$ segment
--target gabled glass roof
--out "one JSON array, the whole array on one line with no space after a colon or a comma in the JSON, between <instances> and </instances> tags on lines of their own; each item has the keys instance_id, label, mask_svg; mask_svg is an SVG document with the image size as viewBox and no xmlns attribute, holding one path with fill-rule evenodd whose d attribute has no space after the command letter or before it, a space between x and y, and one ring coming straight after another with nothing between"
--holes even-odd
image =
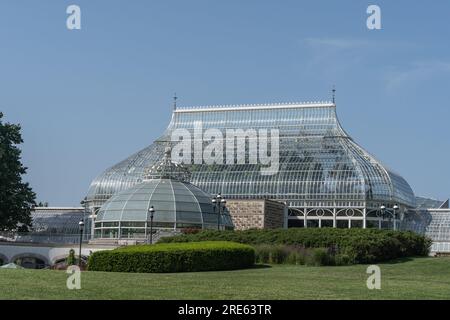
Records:
<instances>
[{"instance_id":1,"label":"gabled glass roof","mask_svg":"<svg viewBox=\"0 0 450 320\"><path fill-rule=\"evenodd\" d=\"M166 132L154 143L104 172L92 182L88 196L91 206L99 206L116 193L140 183L145 175L145 168L153 165L164 158L164 151L171 139L171 133L176 129L186 129L192 132L195 124L201 122L203 129L216 128L225 134L226 129L278 129L280 137L279 145L280 155L279 173L272 175L261 175L260 165L250 164L241 164L227 165L226 158L220 163L210 165L186 163L191 175L191 182L203 190L212 194L221 193L226 198L268 198L283 201L294 207L311 206L328 206L332 203L366 205L373 202L380 203L395 203L409 207L415 207L414 193L406 181L398 174L390 170L356 143L340 126L336 113L336 106L332 103L286 104L254 105L190 108L174 110Z\"/></svg>"}]
</instances>

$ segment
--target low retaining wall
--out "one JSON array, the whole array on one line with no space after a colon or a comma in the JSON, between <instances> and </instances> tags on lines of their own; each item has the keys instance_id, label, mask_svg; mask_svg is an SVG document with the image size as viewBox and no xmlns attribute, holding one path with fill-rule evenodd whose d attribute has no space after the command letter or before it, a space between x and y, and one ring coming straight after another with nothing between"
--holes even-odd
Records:
<instances>
[{"instance_id":1,"label":"low retaining wall","mask_svg":"<svg viewBox=\"0 0 450 320\"><path fill-rule=\"evenodd\" d=\"M72 248L78 256L79 251L79 245L36 244L24 243L16 243L0 242L0 260L3 260L3 264L14 262L19 258L36 258L42 260L48 266L52 266L58 261L67 257ZM83 244L82 249L82 256L90 256L93 252L103 250L110 250L115 248L118 246L104 245L99 245Z\"/></svg>"}]
</instances>

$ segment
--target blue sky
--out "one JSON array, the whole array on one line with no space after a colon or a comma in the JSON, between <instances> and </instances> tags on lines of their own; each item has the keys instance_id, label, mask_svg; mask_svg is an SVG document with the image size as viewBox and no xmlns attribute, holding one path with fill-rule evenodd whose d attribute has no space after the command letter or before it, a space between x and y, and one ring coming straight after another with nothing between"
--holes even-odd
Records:
<instances>
[{"instance_id":1,"label":"blue sky","mask_svg":"<svg viewBox=\"0 0 450 320\"><path fill-rule=\"evenodd\" d=\"M450 3L446 1L263 1L259 0L187 1L42 0L38 1L2 0L0 4L0 108L7 121L21 123L23 127L23 159L30 172L26 177L38 195L38 200L61 206L78 205L88 189L91 180L105 169L151 143L165 128L170 119L173 92L178 92L180 106L320 100L329 100L332 85L336 84L338 115L345 129L357 142L383 162L406 178L417 194L442 199L450 196L449 144L450 84ZM66 27L66 7L71 4L80 5L82 13L82 30L69 31ZM368 4L379 4L382 15L382 30L368 30L366 26Z\"/></svg>"}]
</instances>

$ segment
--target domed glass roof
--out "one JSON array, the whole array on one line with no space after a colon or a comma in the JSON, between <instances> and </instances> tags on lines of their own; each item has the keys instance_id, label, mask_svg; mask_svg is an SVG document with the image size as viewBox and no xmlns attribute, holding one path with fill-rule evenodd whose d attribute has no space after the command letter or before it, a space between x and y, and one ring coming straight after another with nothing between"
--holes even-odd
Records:
<instances>
[{"instance_id":1,"label":"domed glass roof","mask_svg":"<svg viewBox=\"0 0 450 320\"><path fill-rule=\"evenodd\" d=\"M150 221L148 211L151 206L155 208L154 219L154 226L175 228L175 222L178 227L200 227L205 226L217 227L217 214L213 209L211 202L211 196L192 184L184 182L168 179L156 179L149 180L119 193L106 202L101 208L97 216L96 222L115 221ZM232 223L228 218L223 221L227 227L232 227Z\"/></svg>"}]
</instances>

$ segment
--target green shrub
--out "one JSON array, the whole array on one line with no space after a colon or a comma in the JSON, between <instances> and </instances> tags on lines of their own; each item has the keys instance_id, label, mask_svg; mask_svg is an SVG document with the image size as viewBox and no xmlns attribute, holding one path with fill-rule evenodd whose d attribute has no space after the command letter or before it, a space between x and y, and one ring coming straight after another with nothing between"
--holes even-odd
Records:
<instances>
[{"instance_id":1,"label":"green shrub","mask_svg":"<svg viewBox=\"0 0 450 320\"><path fill-rule=\"evenodd\" d=\"M181 228L181 233L184 234L194 234L198 233L203 229L197 228L183 228L182 230Z\"/></svg>"},{"instance_id":2,"label":"green shrub","mask_svg":"<svg viewBox=\"0 0 450 320\"><path fill-rule=\"evenodd\" d=\"M75 265L76 263L75 253L74 249L70 249L68 257L66 258L66 262L67 266Z\"/></svg>"},{"instance_id":3,"label":"green shrub","mask_svg":"<svg viewBox=\"0 0 450 320\"><path fill-rule=\"evenodd\" d=\"M286 264L293 264L295 265L300 264L304 264L304 259L301 259L300 254L296 252L290 252L287 257L285 261Z\"/></svg>"},{"instance_id":4,"label":"green shrub","mask_svg":"<svg viewBox=\"0 0 450 320\"><path fill-rule=\"evenodd\" d=\"M271 251L272 246L268 245L258 245L260 246L255 246L255 259L257 263L270 263L270 259Z\"/></svg>"},{"instance_id":5,"label":"green shrub","mask_svg":"<svg viewBox=\"0 0 450 320\"><path fill-rule=\"evenodd\" d=\"M348 254L337 254L334 258L336 267L337 266L341 266L350 265L354 263L354 262Z\"/></svg>"},{"instance_id":6,"label":"green shrub","mask_svg":"<svg viewBox=\"0 0 450 320\"><path fill-rule=\"evenodd\" d=\"M334 265L333 258L329 254L327 249L321 248L315 248L311 250L311 254L309 255L309 259L307 259L306 263L307 265L318 266L323 266Z\"/></svg>"},{"instance_id":7,"label":"green shrub","mask_svg":"<svg viewBox=\"0 0 450 320\"><path fill-rule=\"evenodd\" d=\"M285 245L283 245L287 254L286 261L285 259L284 263L289 264L303 265L306 264L306 258L308 249L305 248L301 246Z\"/></svg>"},{"instance_id":8,"label":"green shrub","mask_svg":"<svg viewBox=\"0 0 450 320\"><path fill-rule=\"evenodd\" d=\"M270 253L270 263L275 264L280 264L284 263L288 255L288 253L282 245L274 245Z\"/></svg>"},{"instance_id":9,"label":"green shrub","mask_svg":"<svg viewBox=\"0 0 450 320\"><path fill-rule=\"evenodd\" d=\"M211 241L211 242L161 244L149 245L140 245L124 247L108 251L99 251L92 254L89 259L88 270L95 271L128 272L135 272L146 273L153 272L157 273L174 272L187 272L221 270L231 270L251 267L254 263L255 259L255 250L250 246L242 244L230 242Z\"/></svg>"},{"instance_id":10,"label":"green shrub","mask_svg":"<svg viewBox=\"0 0 450 320\"><path fill-rule=\"evenodd\" d=\"M307 265L317 266L338 265L344 265L349 264L350 259L345 255L339 255L337 262L336 259L337 256L334 250L323 248L305 248L300 246L286 245L255 245L256 262L259 263L282 264Z\"/></svg>"},{"instance_id":11,"label":"green shrub","mask_svg":"<svg viewBox=\"0 0 450 320\"><path fill-rule=\"evenodd\" d=\"M305 248L329 248L328 256L332 256L343 255L338 258L339 263L372 263L385 261L403 257L418 256L426 256L429 252L432 241L428 238L410 231L392 231L372 229L302 228L289 229L232 231L203 231L199 233L160 239L166 243L174 242L219 241L230 241L254 245L272 245L299 246ZM291 261L295 259L306 259L307 254L304 256L292 253ZM269 259L278 260L281 252L273 253ZM265 259L261 257L256 260L261 261Z\"/></svg>"}]
</instances>

